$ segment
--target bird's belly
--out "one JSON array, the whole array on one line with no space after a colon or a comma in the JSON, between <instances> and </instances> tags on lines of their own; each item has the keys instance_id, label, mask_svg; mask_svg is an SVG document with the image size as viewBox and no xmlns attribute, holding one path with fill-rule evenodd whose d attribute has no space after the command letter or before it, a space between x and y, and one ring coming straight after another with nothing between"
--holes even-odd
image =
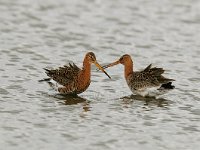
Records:
<instances>
[{"instance_id":1,"label":"bird's belly","mask_svg":"<svg viewBox=\"0 0 200 150\"><path fill-rule=\"evenodd\" d=\"M50 86L56 91L57 91L62 94L79 94L83 92L89 87L90 83L90 81L84 84L78 83L80 84L76 84L72 82L71 84L65 85L66 86L61 85L55 81L54 80L50 80L49 83Z\"/></svg>"},{"instance_id":2,"label":"bird's belly","mask_svg":"<svg viewBox=\"0 0 200 150\"><path fill-rule=\"evenodd\" d=\"M157 89L160 87L151 87L151 88L137 89L138 90L134 89L131 89L131 90L134 94L143 96L144 97L155 97L166 93L168 91L161 91Z\"/></svg>"}]
</instances>

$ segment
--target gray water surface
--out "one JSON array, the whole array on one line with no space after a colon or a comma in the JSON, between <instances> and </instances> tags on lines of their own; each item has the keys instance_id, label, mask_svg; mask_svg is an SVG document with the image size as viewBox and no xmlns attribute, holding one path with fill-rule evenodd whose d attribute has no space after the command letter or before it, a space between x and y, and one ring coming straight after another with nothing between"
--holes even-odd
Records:
<instances>
[{"instance_id":1,"label":"gray water surface","mask_svg":"<svg viewBox=\"0 0 200 150\"><path fill-rule=\"evenodd\" d=\"M200 58L200 0L156 0L152 1L144 0L112 0L108 1L98 0L50 0L46 1L38 0L0 0L0 83L0 150L15 149L24 150L31 149L36 150L40 149L57 150L63 149L72 150L76 149L87 150L106 149L143 150L147 149L154 150L175 150L179 149L190 150L197 150L200 146ZM122 55L126 53L132 56L135 70L141 70L151 63L155 66L163 67L166 71L165 76L175 79L176 89L165 95L158 100L152 99L145 100L131 95L123 76L123 68L121 64L106 71L112 76L111 80L101 72L97 72L94 66L92 70L92 83L86 91L75 98L58 95L48 84L37 82L46 77L43 68L47 67L59 67L72 61L81 66L83 58L87 51L94 51L100 64L106 64L118 59Z\"/></svg>"}]
</instances>

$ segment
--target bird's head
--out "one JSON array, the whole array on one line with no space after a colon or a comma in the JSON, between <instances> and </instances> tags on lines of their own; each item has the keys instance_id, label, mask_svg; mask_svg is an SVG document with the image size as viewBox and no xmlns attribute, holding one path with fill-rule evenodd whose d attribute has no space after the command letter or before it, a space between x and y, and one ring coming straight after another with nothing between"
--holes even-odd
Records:
<instances>
[{"instance_id":1,"label":"bird's head","mask_svg":"<svg viewBox=\"0 0 200 150\"><path fill-rule=\"evenodd\" d=\"M103 68L101 65L100 66L98 62L97 62L95 54L92 52L88 52L85 56L85 58L91 65L92 63L96 65L97 68L103 72L110 78L111 78Z\"/></svg>"}]
</instances>

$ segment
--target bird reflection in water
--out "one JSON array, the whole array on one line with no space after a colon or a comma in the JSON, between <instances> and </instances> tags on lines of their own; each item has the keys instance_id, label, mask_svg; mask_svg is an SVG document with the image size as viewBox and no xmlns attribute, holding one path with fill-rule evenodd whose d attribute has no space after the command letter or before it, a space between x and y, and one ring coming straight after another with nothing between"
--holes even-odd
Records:
<instances>
[{"instance_id":1,"label":"bird reflection in water","mask_svg":"<svg viewBox=\"0 0 200 150\"><path fill-rule=\"evenodd\" d=\"M82 109L83 107L84 112L90 111L91 106L88 104L90 104L90 100L89 102L88 100L77 95L72 95L60 94L56 94L54 97L58 99L59 103L65 105L75 105L82 104Z\"/></svg>"},{"instance_id":2,"label":"bird reflection in water","mask_svg":"<svg viewBox=\"0 0 200 150\"><path fill-rule=\"evenodd\" d=\"M171 102L172 104L172 101L162 98L155 99L157 98L153 97L145 97L138 95L129 95L131 96L127 96L120 98L123 100L123 104L127 105L130 104L131 104L135 101L143 101L145 106L151 106L164 107L168 106Z\"/></svg>"}]
</instances>

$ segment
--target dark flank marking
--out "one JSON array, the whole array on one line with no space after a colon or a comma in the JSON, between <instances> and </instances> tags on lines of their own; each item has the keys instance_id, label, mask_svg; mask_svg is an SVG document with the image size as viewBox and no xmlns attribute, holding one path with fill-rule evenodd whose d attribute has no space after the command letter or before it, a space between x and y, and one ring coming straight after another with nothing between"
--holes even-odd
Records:
<instances>
[{"instance_id":1,"label":"dark flank marking","mask_svg":"<svg viewBox=\"0 0 200 150\"><path fill-rule=\"evenodd\" d=\"M169 82L165 84L162 84L160 88L169 89L174 89L175 87L176 86L172 85L172 82Z\"/></svg>"},{"instance_id":2,"label":"dark flank marking","mask_svg":"<svg viewBox=\"0 0 200 150\"><path fill-rule=\"evenodd\" d=\"M39 82L48 82L52 79L50 78L45 78L43 79L37 81Z\"/></svg>"}]
</instances>

